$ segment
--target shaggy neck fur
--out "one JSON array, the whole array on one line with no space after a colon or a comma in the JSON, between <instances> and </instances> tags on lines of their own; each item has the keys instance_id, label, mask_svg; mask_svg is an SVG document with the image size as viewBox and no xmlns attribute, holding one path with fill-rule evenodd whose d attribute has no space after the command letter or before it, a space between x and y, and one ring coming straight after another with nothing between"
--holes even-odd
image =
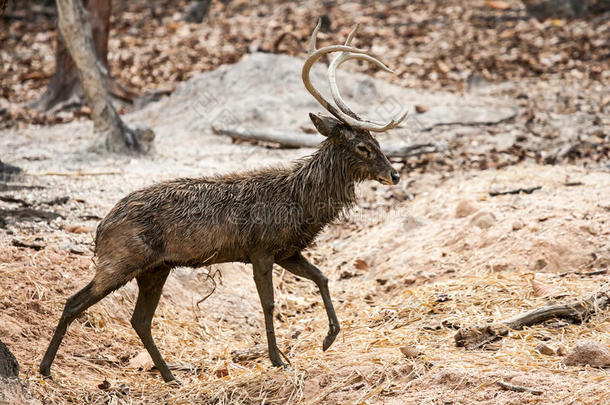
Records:
<instances>
[{"instance_id":1,"label":"shaggy neck fur","mask_svg":"<svg viewBox=\"0 0 610 405\"><path fill-rule=\"evenodd\" d=\"M323 142L318 150L310 157L299 162L289 177L292 193L300 203L306 217L318 218L322 222L331 221L340 214L355 204L355 183L365 179L356 166L353 157L348 155L343 148L330 138Z\"/></svg>"}]
</instances>

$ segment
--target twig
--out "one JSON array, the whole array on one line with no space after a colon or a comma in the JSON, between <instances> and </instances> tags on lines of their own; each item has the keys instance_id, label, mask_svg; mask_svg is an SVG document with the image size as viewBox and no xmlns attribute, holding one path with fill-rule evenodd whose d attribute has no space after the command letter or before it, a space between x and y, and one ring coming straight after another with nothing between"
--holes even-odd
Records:
<instances>
[{"instance_id":1,"label":"twig","mask_svg":"<svg viewBox=\"0 0 610 405\"><path fill-rule=\"evenodd\" d=\"M510 195L514 195L522 193L529 194L533 193L534 191L539 190L543 187L541 186L533 186L535 187L525 188L520 188L512 190L499 192L500 191L490 191L489 194L491 196Z\"/></svg>"},{"instance_id":2,"label":"twig","mask_svg":"<svg viewBox=\"0 0 610 405\"><path fill-rule=\"evenodd\" d=\"M25 242L15 239L11 240L11 245L15 247L19 247L28 248L35 250L41 250L46 246L39 244Z\"/></svg>"},{"instance_id":3,"label":"twig","mask_svg":"<svg viewBox=\"0 0 610 405\"><path fill-rule=\"evenodd\" d=\"M559 277L564 277L571 274L575 275L586 276L590 276L607 274L608 273L608 269L600 269L602 270L597 270L586 272L576 271L578 272L566 272L558 274Z\"/></svg>"},{"instance_id":4,"label":"twig","mask_svg":"<svg viewBox=\"0 0 610 405\"><path fill-rule=\"evenodd\" d=\"M205 274L206 279L208 279L212 281L212 288L211 292L199 300L196 304L196 305L199 309L199 305L206 300L214 293L217 286L216 279L215 281L215 277L218 273L220 276L222 282L222 274L219 269L216 269L212 274L208 268ZM204 260L203 264L204 264L210 261L216 256L218 252L216 250L211 256Z\"/></svg>"},{"instance_id":5,"label":"twig","mask_svg":"<svg viewBox=\"0 0 610 405\"><path fill-rule=\"evenodd\" d=\"M111 364L117 366L121 366L121 362L117 360L114 360L101 357L93 357L85 356L84 354L76 353L71 354L75 357L81 358L88 361L99 364Z\"/></svg>"},{"instance_id":6,"label":"twig","mask_svg":"<svg viewBox=\"0 0 610 405\"><path fill-rule=\"evenodd\" d=\"M196 373L201 372L202 368L201 367L183 363L178 363L168 362L167 365L170 370L181 371ZM156 366L153 366L154 369L156 369Z\"/></svg>"},{"instance_id":7,"label":"twig","mask_svg":"<svg viewBox=\"0 0 610 405\"><path fill-rule=\"evenodd\" d=\"M504 389L517 392L529 392L535 395L542 395L543 391L526 387L524 386L516 385L508 383L502 380L500 380L495 383Z\"/></svg>"},{"instance_id":8,"label":"twig","mask_svg":"<svg viewBox=\"0 0 610 405\"><path fill-rule=\"evenodd\" d=\"M234 139L253 141L260 141L280 144L282 147L291 148L307 147L314 148L318 146L325 138L318 134L311 134L280 132L272 130L250 130L242 128L223 128L212 125L212 131L218 135L227 135ZM429 153L434 153L439 151L438 145L430 143L409 145L386 144L381 146L382 151L389 157L406 157Z\"/></svg>"}]
</instances>

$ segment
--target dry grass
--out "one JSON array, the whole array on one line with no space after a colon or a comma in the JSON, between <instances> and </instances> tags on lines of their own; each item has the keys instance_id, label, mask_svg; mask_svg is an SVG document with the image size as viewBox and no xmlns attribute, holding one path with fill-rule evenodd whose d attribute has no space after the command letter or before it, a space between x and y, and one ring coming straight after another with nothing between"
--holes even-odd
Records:
<instances>
[{"instance_id":1,"label":"dry grass","mask_svg":"<svg viewBox=\"0 0 610 405\"><path fill-rule=\"evenodd\" d=\"M167 361L175 365L175 375L183 384L177 387L165 385L156 371L130 369L129 360L144 350L128 321L135 302L136 285L131 284L108 297L74 322L53 366L53 380L41 380L36 370L67 296L85 284L94 273L88 252L79 256L59 247L66 241L86 242L88 235L66 233L60 223L30 225L0 239L1 264L0 321L3 326L0 337L16 354L33 396L47 403L331 403L558 403L606 403L610 396L607 370L564 366L561 357L541 355L533 349L540 343L568 348L577 340L589 339L609 345L610 313L600 313L583 325L553 322L519 331L483 350L467 351L454 345L455 327L496 322L554 300L534 295L530 276L568 294L562 301L587 296L605 281L608 275L582 276L576 272L606 267L609 252L607 207L602 204L610 199L607 175L566 167L517 166L503 171L470 173L446 181L433 174L421 176L409 189L418 195L412 202L387 199L387 190L364 185L360 210L346 223L333 225L325 232L309 255L328 275L342 331L329 352L320 351L327 328L326 316L313 284L276 270L276 330L280 346L292 365L287 371L271 368L264 352L247 361L234 362L231 352L265 345L262 316L247 266L232 264L215 267L222 275L215 293L198 307L197 302L212 288L205 275L181 268L170 277L152 331ZM528 181L543 185L542 191L526 196L486 197L490 185L521 186ZM475 225L477 213L457 219L454 207L465 198L474 201L479 212L492 212L494 220L488 229ZM495 383L498 379L542 390L542 396L502 390ZM10 246L11 238L42 239L46 248L40 251ZM576 176L586 185L578 189L562 187L564 175ZM413 346L423 353L416 358L406 358L399 348ZM518 218L525 226L514 232L511 226ZM67 180L55 179L56 186L69 187ZM567 203L578 192L578 204ZM66 209L67 223L75 218Z\"/></svg>"}]
</instances>

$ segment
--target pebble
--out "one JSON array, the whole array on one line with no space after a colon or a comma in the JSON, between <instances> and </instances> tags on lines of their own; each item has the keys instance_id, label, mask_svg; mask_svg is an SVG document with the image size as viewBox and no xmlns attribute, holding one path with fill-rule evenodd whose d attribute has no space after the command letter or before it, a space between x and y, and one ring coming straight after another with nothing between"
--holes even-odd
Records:
<instances>
[{"instance_id":1,"label":"pebble","mask_svg":"<svg viewBox=\"0 0 610 405\"><path fill-rule=\"evenodd\" d=\"M461 218L466 217L472 214L478 210L478 206L473 201L469 200L462 200L457 204L455 213L456 217Z\"/></svg>"},{"instance_id":2,"label":"pebble","mask_svg":"<svg viewBox=\"0 0 610 405\"><path fill-rule=\"evenodd\" d=\"M517 220L513 222L512 226L512 230L515 231L519 230L524 228L525 226L524 222L520 220Z\"/></svg>"},{"instance_id":3,"label":"pebble","mask_svg":"<svg viewBox=\"0 0 610 405\"><path fill-rule=\"evenodd\" d=\"M489 212L483 211L476 214L472 219L472 224L482 229L487 229L493 226L496 221L495 216Z\"/></svg>"}]
</instances>

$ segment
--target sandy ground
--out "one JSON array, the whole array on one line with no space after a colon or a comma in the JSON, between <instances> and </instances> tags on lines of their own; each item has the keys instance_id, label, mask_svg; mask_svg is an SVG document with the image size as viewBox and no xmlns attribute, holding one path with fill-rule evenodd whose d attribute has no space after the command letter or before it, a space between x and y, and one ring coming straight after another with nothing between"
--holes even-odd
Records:
<instances>
[{"instance_id":1,"label":"sandy ground","mask_svg":"<svg viewBox=\"0 0 610 405\"><path fill-rule=\"evenodd\" d=\"M545 356L533 350L541 343L566 348L585 338L610 346L610 314L602 313L582 325L556 321L519 331L485 349L468 351L454 345L456 327L498 321L557 300L568 301L586 296L607 281L607 274L587 276L587 272L607 268L610 261L610 175L604 165L538 165L529 161L502 169L407 172L404 164L401 183L390 187L367 181L359 187L359 204L346 220L330 225L306 256L327 273L342 331L329 351L320 350L328 322L314 285L277 269L275 276L276 300L276 331L280 347L292 364L286 371L271 368L265 353L252 350L265 342L262 314L248 265L228 264L206 269L177 269L171 274L155 318L153 333L166 360L174 364L181 387L166 386L156 371L129 361L145 350L128 322L138 288L132 282L80 316L70 328L53 366L53 380L42 380L36 371L66 298L88 282L94 271L91 260L92 238L96 224L121 196L144 185L179 176L196 176L284 163L312 152L307 149L282 150L232 142L229 138L216 136L183 117L163 116L163 103L129 117L151 124L157 132L156 150L149 156L135 158L112 156L92 151L91 125L82 121L54 127L6 131L0 133L0 149L9 151L7 162L22 166L28 175L3 187L0 193L25 203L2 201L0 207L6 211L26 205L62 216L51 221L17 221L10 216L0 234L0 338L14 351L33 397L45 403L328 403L446 404L607 403L610 399L607 369L563 366L561 356ZM494 383L500 379L542 390L542 395L504 391ZM536 297L531 286L532 277L564 294L560 298ZM542 186L531 194L491 197L488 192ZM214 274L218 284L213 295L199 306L195 304L213 288L206 274ZM422 354L408 359L399 348L416 347ZM251 360L236 359L235 349L250 352ZM294 126L302 125L303 117L292 116Z\"/></svg>"}]
</instances>

